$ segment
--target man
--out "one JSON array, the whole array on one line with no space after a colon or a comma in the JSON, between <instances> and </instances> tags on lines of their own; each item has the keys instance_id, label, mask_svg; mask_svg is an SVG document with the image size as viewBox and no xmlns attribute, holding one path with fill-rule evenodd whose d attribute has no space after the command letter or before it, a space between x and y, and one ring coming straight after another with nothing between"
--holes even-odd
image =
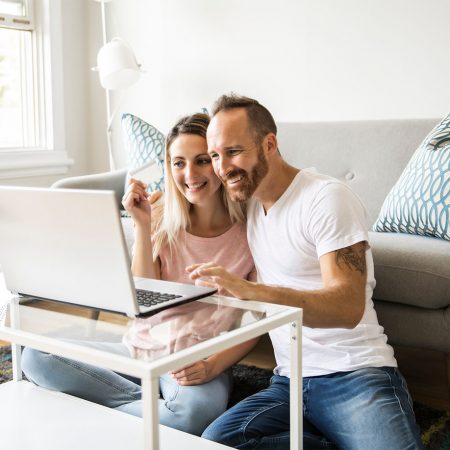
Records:
<instances>
[{"instance_id":1,"label":"man","mask_svg":"<svg viewBox=\"0 0 450 450\"><path fill-rule=\"evenodd\" d=\"M385 450L422 449L409 393L386 337L378 323L371 296L375 285L372 256L368 240L365 210L359 199L348 186L333 178L290 166L278 151L275 122L267 109L252 99L232 95L219 98L213 110L213 116L207 132L208 148L215 171L234 201L250 200L248 211L248 239L258 273L258 284L237 278L211 262L188 267L191 278L205 284L208 276L212 283L223 287L240 299L254 299L303 308L303 386L304 448L374 449ZM277 362L270 387L246 399L226 412L205 430L203 437L237 448L289 449L289 331L287 326L270 332Z\"/></svg>"}]
</instances>

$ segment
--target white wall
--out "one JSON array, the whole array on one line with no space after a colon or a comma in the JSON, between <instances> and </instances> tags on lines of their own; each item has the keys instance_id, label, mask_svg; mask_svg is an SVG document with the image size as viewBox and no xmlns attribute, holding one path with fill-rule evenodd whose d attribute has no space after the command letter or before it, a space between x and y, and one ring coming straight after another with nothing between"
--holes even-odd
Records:
<instances>
[{"instance_id":1,"label":"white wall","mask_svg":"<svg viewBox=\"0 0 450 450\"><path fill-rule=\"evenodd\" d=\"M450 29L448 25L450 16L450 3L446 0L368 0L364 1L352 0L339 1L323 0L304 2L301 38L303 42L304 58L300 63L304 68L301 86L303 105L294 113L305 119L320 120L438 117L450 110L450 90L447 83L450 78Z\"/></svg>"},{"instance_id":2,"label":"white wall","mask_svg":"<svg viewBox=\"0 0 450 450\"><path fill-rule=\"evenodd\" d=\"M148 70L138 83L125 92L119 111L137 114L166 132L177 117L211 104L221 93L233 91L257 98L271 110L278 121L304 121L439 117L450 109L450 59L448 51L450 47L450 3L446 0L339 0L115 0L107 5L108 37L120 36L129 41L139 59ZM108 170L108 160L105 133L105 91L100 87L97 75L88 69L93 66L102 40L100 4L91 0L62 0L66 142L69 156L76 161L67 176ZM120 119L116 118L113 129L114 145L118 166L127 165L121 140ZM9 184L48 185L61 176L5 180ZM118 95L114 93L113 106L117 104Z\"/></svg>"},{"instance_id":3,"label":"white wall","mask_svg":"<svg viewBox=\"0 0 450 450\"><path fill-rule=\"evenodd\" d=\"M116 0L107 6L110 37L118 35L128 40L148 72L138 83L127 91L121 109L138 114L164 131L181 115L211 104L216 97L223 93L233 91L257 98L271 110L278 121L360 120L366 119L440 117L450 108L450 59L448 51L450 47L450 2L446 0L339 0L213 0ZM120 124L118 119L114 124L116 150L121 153ZM127 163L122 153L118 157L120 166Z\"/></svg>"}]
</instances>

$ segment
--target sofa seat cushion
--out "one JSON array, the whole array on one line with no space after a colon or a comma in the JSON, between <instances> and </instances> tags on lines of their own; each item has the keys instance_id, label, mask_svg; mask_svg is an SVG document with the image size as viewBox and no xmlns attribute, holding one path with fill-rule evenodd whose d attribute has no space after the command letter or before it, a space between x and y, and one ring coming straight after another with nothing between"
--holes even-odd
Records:
<instances>
[{"instance_id":1,"label":"sofa seat cushion","mask_svg":"<svg viewBox=\"0 0 450 450\"><path fill-rule=\"evenodd\" d=\"M375 269L376 287L374 293L374 299L431 309L443 308L450 305L450 242L444 240L428 237L396 233L369 232L369 239L373 254Z\"/></svg>"}]
</instances>

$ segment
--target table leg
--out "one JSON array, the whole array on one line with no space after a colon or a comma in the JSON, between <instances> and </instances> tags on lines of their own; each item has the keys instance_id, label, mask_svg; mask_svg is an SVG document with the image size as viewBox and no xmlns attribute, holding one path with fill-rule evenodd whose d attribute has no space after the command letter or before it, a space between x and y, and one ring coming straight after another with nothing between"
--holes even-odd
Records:
<instances>
[{"instance_id":1,"label":"table leg","mask_svg":"<svg viewBox=\"0 0 450 450\"><path fill-rule=\"evenodd\" d=\"M303 421L302 414L303 410L302 391L302 378L301 355L302 345L301 341L302 337L302 331L301 320L296 321L291 323L291 349L291 367L290 390L290 450L303 450Z\"/></svg>"},{"instance_id":2,"label":"table leg","mask_svg":"<svg viewBox=\"0 0 450 450\"><path fill-rule=\"evenodd\" d=\"M143 436L144 438L144 450L159 450L159 411L158 407L159 389L159 377L146 378L146 377L142 379L142 408L144 432Z\"/></svg>"},{"instance_id":3,"label":"table leg","mask_svg":"<svg viewBox=\"0 0 450 450\"><path fill-rule=\"evenodd\" d=\"M13 373L13 381L22 381L21 356L21 346L11 342L12 365ZM20 328L19 303L19 298L13 298L10 303L10 312L11 328Z\"/></svg>"}]
</instances>

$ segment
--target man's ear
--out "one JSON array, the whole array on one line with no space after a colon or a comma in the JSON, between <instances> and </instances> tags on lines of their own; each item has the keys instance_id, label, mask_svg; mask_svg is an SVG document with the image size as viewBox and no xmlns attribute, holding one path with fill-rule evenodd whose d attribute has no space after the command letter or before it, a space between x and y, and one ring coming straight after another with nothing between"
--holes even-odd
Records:
<instances>
[{"instance_id":1,"label":"man's ear","mask_svg":"<svg viewBox=\"0 0 450 450\"><path fill-rule=\"evenodd\" d=\"M269 157L277 153L278 151L278 144L276 135L273 133L268 133L265 137L263 141L263 147L265 151L266 157L269 156Z\"/></svg>"}]
</instances>

